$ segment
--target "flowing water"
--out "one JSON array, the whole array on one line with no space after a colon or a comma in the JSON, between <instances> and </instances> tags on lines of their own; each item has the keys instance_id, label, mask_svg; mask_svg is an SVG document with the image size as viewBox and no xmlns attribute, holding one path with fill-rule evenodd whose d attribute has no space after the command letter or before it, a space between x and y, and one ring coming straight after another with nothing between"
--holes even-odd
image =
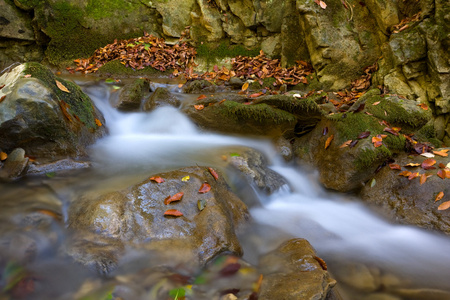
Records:
<instances>
[{"instance_id":1,"label":"flowing water","mask_svg":"<svg viewBox=\"0 0 450 300\"><path fill-rule=\"evenodd\" d=\"M317 251L329 264L329 269L339 281L348 282L369 272L381 289L397 284L401 287L416 288L433 288L450 290L450 238L409 226L394 225L375 215L356 199L350 196L328 192L319 186L316 174L302 170L301 166L284 163L268 140L254 138L233 136L201 131L177 108L163 107L148 113L129 113L119 112L111 106L117 94L111 85L87 81L77 81L104 114L109 132L108 136L98 141L90 150L94 165L93 173L82 174L69 185L56 181L49 184L61 198L67 197L76 189L87 189L94 185L115 185L118 181L125 183L124 178L144 176L185 166L206 165L220 168L225 166L220 154L228 153L243 146L251 147L263 153L270 163L270 167L284 177L289 184L270 196L261 195L250 186L237 188L240 196L250 194L260 202L249 209L254 220L253 225L243 238L244 258L256 264L259 255L271 250L290 237L300 237L308 239ZM78 282L81 276L91 276L78 269L64 272L72 282ZM22 185L34 186L26 180L7 187L5 195L14 195ZM168 87L173 93L181 93L175 84L168 84L162 81L153 84ZM178 94L183 100L183 105L187 105L197 97ZM342 294L350 299L360 299L348 289ZM364 272L356 273L347 270L361 270L361 265ZM63 287L65 280L56 279ZM47 272L51 273L52 268L46 265ZM395 278L394 283L389 283L388 278ZM232 183L234 174L228 174ZM47 259L53 255L50 250Z\"/></svg>"}]
</instances>

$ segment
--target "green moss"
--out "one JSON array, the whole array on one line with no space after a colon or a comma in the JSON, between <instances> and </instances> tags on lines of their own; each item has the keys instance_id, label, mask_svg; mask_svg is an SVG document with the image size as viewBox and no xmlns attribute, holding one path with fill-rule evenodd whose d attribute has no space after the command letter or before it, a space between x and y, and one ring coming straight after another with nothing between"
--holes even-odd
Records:
<instances>
[{"instance_id":1,"label":"green moss","mask_svg":"<svg viewBox=\"0 0 450 300\"><path fill-rule=\"evenodd\" d=\"M101 75L105 75L110 76L108 75L127 76L145 76L151 74L170 74L174 71L170 70L166 70L164 73L151 67L146 67L141 70L135 70L131 68L125 66L118 60L115 60L108 62L98 69L97 74Z\"/></svg>"},{"instance_id":2,"label":"green moss","mask_svg":"<svg viewBox=\"0 0 450 300\"><path fill-rule=\"evenodd\" d=\"M275 86L273 85L276 81L276 79L272 77L270 77L262 79L263 84L261 85L258 79L252 82L249 86L250 89L253 90L258 90L264 88L272 88Z\"/></svg>"},{"instance_id":3,"label":"green moss","mask_svg":"<svg viewBox=\"0 0 450 300\"><path fill-rule=\"evenodd\" d=\"M355 161L355 165L357 169L361 170L370 167L379 162L385 161L388 158L392 156L392 152L387 148L384 146L382 146L377 148L371 149L369 148L363 149L358 153L358 157Z\"/></svg>"},{"instance_id":4,"label":"green moss","mask_svg":"<svg viewBox=\"0 0 450 300\"><path fill-rule=\"evenodd\" d=\"M279 109L273 108L266 104L246 105L231 101L226 101L219 107L226 116L238 120L253 120L260 123L270 122L272 123L279 124L287 122L296 123L296 117L289 113L285 111Z\"/></svg>"},{"instance_id":5,"label":"green moss","mask_svg":"<svg viewBox=\"0 0 450 300\"><path fill-rule=\"evenodd\" d=\"M355 140L359 134L366 131L370 131L372 136L383 133L384 126L380 125L377 119L371 116L365 114L359 113L341 113L327 116L328 120L329 119L336 122L336 128L339 133L338 141L343 142L349 140Z\"/></svg>"},{"instance_id":6,"label":"green moss","mask_svg":"<svg viewBox=\"0 0 450 300\"><path fill-rule=\"evenodd\" d=\"M405 151L406 147L406 139L403 135L395 136L388 133L387 132L387 136L384 140L383 138L383 143L393 152L400 152Z\"/></svg>"},{"instance_id":7,"label":"green moss","mask_svg":"<svg viewBox=\"0 0 450 300\"><path fill-rule=\"evenodd\" d=\"M205 58L208 64L213 64L216 60L226 58L240 56L246 56L253 57L259 55L259 49L247 49L241 45L232 45L227 41L223 41L218 44L204 41L200 41L197 47L197 56L200 58Z\"/></svg>"},{"instance_id":8,"label":"green moss","mask_svg":"<svg viewBox=\"0 0 450 300\"><path fill-rule=\"evenodd\" d=\"M433 146L437 147L441 147L443 143L438 139L436 137L436 132L432 122L429 122L414 134L421 141L427 141L433 144Z\"/></svg>"},{"instance_id":9,"label":"green moss","mask_svg":"<svg viewBox=\"0 0 450 300\"><path fill-rule=\"evenodd\" d=\"M94 129L98 128L95 122L95 110L88 96L82 92L80 88L75 84L69 81L56 77L50 70L38 63L29 62L26 66L24 73L29 74L33 77L40 79L53 93L59 102L63 101L68 104L68 111L74 119L78 118L86 127ZM62 83L71 93L68 93L61 90L56 84L56 80Z\"/></svg>"},{"instance_id":10,"label":"green moss","mask_svg":"<svg viewBox=\"0 0 450 300\"><path fill-rule=\"evenodd\" d=\"M86 9L86 13L93 17L93 18L97 20L106 17L114 16L116 11L120 11L124 13L127 12L131 12L136 8L133 4L127 1L107 0L98 1L94 0L89 0Z\"/></svg>"}]
</instances>

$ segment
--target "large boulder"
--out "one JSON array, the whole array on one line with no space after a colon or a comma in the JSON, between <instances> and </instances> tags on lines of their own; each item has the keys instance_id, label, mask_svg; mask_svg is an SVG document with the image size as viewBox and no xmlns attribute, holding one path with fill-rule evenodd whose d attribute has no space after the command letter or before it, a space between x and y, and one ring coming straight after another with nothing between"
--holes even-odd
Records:
<instances>
[{"instance_id":1,"label":"large boulder","mask_svg":"<svg viewBox=\"0 0 450 300\"><path fill-rule=\"evenodd\" d=\"M147 80L143 79L137 79L132 82L125 85L120 91L117 101L118 102L113 105L122 111L137 111L141 108L141 104L145 97L149 92L149 84Z\"/></svg>"},{"instance_id":2,"label":"large boulder","mask_svg":"<svg viewBox=\"0 0 450 300\"><path fill-rule=\"evenodd\" d=\"M40 158L52 158L64 156L70 156L74 157L86 155L86 147L94 143L97 139L105 134L104 118L94 105L90 98L82 92L78 86L71 82L55 76L49 69L37 63L25 63L14 68L0 77L0 83L3 87L0 91L0 142L0 148L7 153L18 147L24 149L26 154Z\"/></svg>"},{"instance_id":3,"label":"large boulder","mask_svg":"<svg viewBox=\"0 0 450 300\"><path fill-rule=\"evenodd\" d=\"M246 206L229 189L221 173L216 180L206 167L189 167L170 172L153 175L163 178L164 182L160 183L147 179L126 189L104 193L96 196L91 193L80 197L71 204L69 211L69 228L79 231L84 230L95 232L103 237L124 243L132 247L142 247L149 251L155 251L167 258L197 266L203 265L218 254L227 253L242 254L242 250L236 236L236 231L249 217ZM166 197L180 193L184 193L181 200L168 204L164 204ZM179 217L164 215L168 209L176 209L184 214ZM210 183L211 190L205 193L198 192L204 182Z\"/></svg>"},{"instance_id":4,"label":"large boulder","mask_svg":"<svg viewBox=\"0 0 450 300\"><path fill-rule=\"evenodd\" d=\"M439 205L446 201L450 201L450 178L442 178L437 175L450 161L448 157L442 157L437 155L433 158L436 162L434 169L424 170L420 165L415 167L407 167L407 164L413 163L421 164L428 158L421 156L416 156L412 157L406 154L402 154L395 158L395 164L401 165L402 170L392 170L388 167L385 167L375 175L371 182L364 187L361 192L362 199L372 205L375 209L388 216L393 220L400 223L417 225L424 228L438 230L450 235L450 209L442 210L438 209ZM420 173L417 177L410 179L404 176L399 176L402 171L408 171L412 173ZM420 182L420 178L422 174L431 175L422 185ZM436 198L440 192L444 193L443 199L436 201Z\"/></svg>"}]
</instances>

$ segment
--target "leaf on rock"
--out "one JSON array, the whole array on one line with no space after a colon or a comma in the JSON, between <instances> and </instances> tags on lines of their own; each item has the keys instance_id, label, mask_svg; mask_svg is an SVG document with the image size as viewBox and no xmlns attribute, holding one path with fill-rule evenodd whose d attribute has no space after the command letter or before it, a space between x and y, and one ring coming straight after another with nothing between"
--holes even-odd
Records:
<instances>
[{"instance_id":1,"label":"leaf on rock","mask_svg":"<svg viewBox=\"0 0 450 300\"><path fill-rule=\"evenodd\" d=\"M344 148L349 146L352 142L352 140L349 140L345 142L338 148Z\"/></svg>"},{"instance_id":2,"label":"leaf on rock","mask_svg":"<svg viewBox=\"0 0 450 300\"><path fill-rule=\"evenodd\" d=\"M450 150L448 149L442 149L444 150L437 151L433 151L434 154L444 157L447 157L448 155L448 153L446 153Z\"/></svg>"},{"instance_id":3,"label":"leaf on rock","mask_svg":"<svg viewBox=\"0 0 450 300\"><path fill-rule=\"evenodd\" d=\"M202 199L201 199L197 201L197 206L200 211L202 211L206 206L206 200Z\"/></svg>"},{"instance_id":4,"label":"leaf on rock","mask_svg":"<svg viewBox=\"0 0 450 300\"><path fill-rule=\"evenodd\" d=\"M211 190L211 186L206 182L204 182L200 188L198 192L201 193L206 193L210 191Z\"/></svg>"},{"instance_id":5,"label":"leaf on rock","mask_svg":"<svg viewBox=\"0 0 450 300\"><path fill-rule=\"evenodd\" d=\"M95 118L95 122L98 127L101 127L103 125L99 119Z\"/></svg>"},{"instance_id":6,"label":"leaf on rock","mask_svg":"<svg viewBox=\"0 0 450 300\"><path fill-rule=\"evenodd\" d=\"M180 216L184 216L182 215L184 214L179 211L175 209L170 209L166 211L165 210L164 215L171 216L179 217Z\"/></svg>"},{"instance_id":7,"label":"leaf on rock","mask_svg":"<svg viewBox=\"0 0 450 300\"><path fill-rule=\"evenodd\" d=\"M417 105L424 110L428 110L430 108L424 103Z\"/></svg>"},{"instance_id":8,"label":"leaf on rock","mask_svg":"<svg viewBox=\"0 0 450 300\"><path fill-rule=\"evenodd\" d=\"M217 173L213 168L209 167L208 169L209 171L216 181L217 181L219 176L218 175Z\"/></svg>"},{"instance_id":9,"label":"leaf on rock","mask_svg":"<svg viewBox=\"0 0 450 300\"><path fill-rule=\"evenodd\" d=\"M194 108L197 110L203 110L204 109L204 105L194 105Z\"/></svg>"},{"instance_id":10,"label":"leaf on rock","mask_svg":"<svg viewBox=\"0 0 450 300\"><path fill-rule=\"evenodd\" d=\"M325 149L327 149L330 145L333 139L334 139L334 135L332 135L328 137L325 143Z\"/></svg>"},{"instance_id":11,"label":"leaf on rock","mask_svg":"<svg viewBox=\"0 0 450 300\"><path fill-rule=\"evenodd\" d=\"M424 160L421 165L424 170L434 169L436 168L432 166L435 164L436 164L436 160L432 159L433 158L429 158L425 160Z\"/></svg>"},{"instance_id":12,"label":"leaf on rock","mask_svg":"<svg viewBox=\"0 0 450 300\"><path fill-rule=\"evenodd\" d=\"M326 9L327 5L324 1L318 0L314 0L315 3L319 5L322 9Z\"/></svg>"},{"instance_id":13,"label":"leaf on rock","mask_svg":"<svg viewBox=\"0 0 450 300\"><path fill-rule=\"evenodd\" d=\"M438 165L440 169L442 169L446 168L446 165L442 163L438 163L440 164Z\"/></svg>"},{"instance_id":14,"label":"leaf on rock","mask_svg":"<svg viewBox=\"0 0 450 300\"><path fill-rule=\"evenodd\" d=\"M207 96L203 94L201 95L197 98L197 100L201 100L207 98Z\"/></svg>"},{"instance_id":15,"label":"leaf on rock","mask_svg":"<svg viewBox=\"0 0 450 300\"><path fill-rule=\"evenodd\" d=\"M417 172L415 173L411 173L408 177L409 180L411 180L419 176L419 173Z\"/></svg>"},{"instance_id":16,"label":"leaf on rock","mask_svg":"<svg viewBox=\"0 0 450 300\"><path fill-rule=\"evenodd\" d=\"M0 152L0 159L1 161L6 160L8 156L7 153L4 152Z\"/></svg>"},{"instance_id":17,"label":"leaf on rock","mask_svg":"<svg viewBox=\"0 0 450 300\"><path fill-rule=\"evenodd\" d=\"M450 208L450 201L445 201L447 202L443 202L440 206L439 204L438 210L445 210L449 208Z\"/></svg>"},{"instance_id":18,"label":"leaf on rock","mask_svg":"<svg viewBox=\"0 0 450 300\"><path fill-rule=\"evenodd\" d=\"M351 148L355 147L358 142L358 140L355 140L351 142L349 146L349 148Z\"/></svg>"},{"instance_id":19,"label":"leaf on rock","mask_svg":"<svg viewBox=\"0 0 450 300\"><path fill-rule=\"evenodd\" d=\"M396 132L393 128L387 127L383 129L383 131L388 132L396 136L397 136L399 135L397 131Z\"/></svg>"},{"instance_id":20,"label":"leaf on rock","mask_svg":"<svg viewBox=\"0 0 450 300\"><path fill-rule=\"evenodd\" d=\"M408 163L408 164L404 166L406 167L417 167L421 165L420 163Z\"/></svg>"},{"instance_id":21,"label":"leaf on rock","mask_svg":"<svg viewBox=\"0 0 450 300\"><path fill-rule=\"evenodd\" d=\"M67 93L71 93L62 83L57 80L55 80L55 82L58 88L62 91Z\"/></svg>"},{"instance_id":22,"label":"leaf on rock","mask_svg":"<svg viewBox=\"0 0 450 300\"><path fill-rule=\"evenodd\" d=\"M428 178L428 177L432 175L428 175L425 173L423 174L421 174L420 177L420 185L424 184Z\"/></svg>"},{"instance_id":23,"label":"leaf on rock","mask_svg":"<svg viewBox=\"0 0 450 300\"><path fill-rule=\"evenodd\" d=\"M242 87L242 91L246 91L248 89L249 85L249 83L247 82L245 82Z\"/></svg>"},{"instance_id":24,"label":"leaf on rock","mask_svg":"<svg viewBox=\"0 0 450 300\"><path fill-rule=\"evenodd\" d=\"M183 192L180 192L172 196L168 196L164 201L164 204L167 205L171 203L171 202L180 201L182 198L184 194Z\"/></svg>"},{"instance_id":25,"label":"leaf on rock","mask_svg":"<svg viewBox=\"0 0 450 300\"><path fill-rule=\"evenodd\" d=\"M5 95L0 98L0 104L6 97L6 95Z\"/></svg>"},{"instance_id":26,"label":"leaf on rock","mask_svg":"<svg viewBox=\"0 0 450 300\"><path fill-rule=\"evenodd\" d=\"M65 102L62 100L59 101L59 105L61 109L61 110L66 118L71 122L72 122L72 118L68 111L69 105Z\"/></svg>"},{"instance_id":27,"label":"leaf on rock","mask_svg":"<svg viewBox=\"0 0 450 300\"><path fill-rule=\"evenodd\" d=\"M185 298L185 294L186 294L185 290L182 288L176 288L169 291L169 296L172 297L173 300L180 300Z\"/></svg>"},{"instance_id":28,"label":"leaf on rock","mask_svg":"<svg viewBox=\"0 0 450 300\"><path fill-rule=\"evenodd\" d=\"M450 178L450 170L448 169L442 169L437 172L437 175L442 179Z\"/></svg>"},{"instance_id":29,"label":"leaf on rock","mask_svg":"<svg viewBox=\"0 0 450 300\"><path fill-rule=\"evenodd\" d=\"M151 177L150 180L153 181L157 182L158 183L162 183L166 181L162 178L163 177L157 176L155 177Z\"/></svg>"},{"instance_id":30,"label":"leaf on rock","mask_svg":"<svg viewBox=\"0 0 450 300\"><path fill-rule=\"evenodd\" d=\"M359 134L357 138L359 139L363 139L368 137L369 135L370 137L371 132L369 131L365 131L367 132L363 132Z\"/></svg>"},{"instance_id":31,"label":"leaf on rock","mask_svg":"<svg viewBox=\"0 0 450 300\"><path fill-rule=\"evenodd\" d=\"M382 141L383 139L381 135L380 134L376 135L378 136L372 137L372 143L373 143L375 148L382 146Z\"/></svg>"},{"instance_id":32,"label":"leaf on rock","mask_svg":"<svg viewBox=\"0 0 450 300\"><path fill-rule=\"evenodd\" d=\"M393 164L389 164L390 169L395 170L401 170L401 166L397 164L391 163Z\"/></svg>"},{"instance_id":33,"label":"leaf on rock","mask_svg":"<svg viewBox=\"0 0 450 300\"><path fill-rule=\"evenodd\" d=\"M400 176L409 177L412 173L409 171L404 171L398 174L398 176Z\"/></svg>"},{"instance_id":34,"label":"leaf on rock","mask_svg":"<svg viewBox=\"0 0 450 300\"><path fill-rule=\"evenodd\" d=\"M444 192L442 191L438 193L435 199L435 203L436 202L440 200L444 197Z\"/></svg>"},{"instance_id":35,"label":"leaf on rock","mask_svg":"<svg viewBox=\"0 0 450 300\"><path fill-rule=\"evenodd\" d=\"M421 153L420 155L428 158L432 158L436 156L435 155L431 153L427 152L423 152L425 153Z\"/></svg>"},{"instance_id":36,"label":"leaf on rock","mask_svg":"<svg viewBox=\"0 0 450 300\"><path fill-rule=\"evenodd\" d=\"M190 180L190 176L188 174L186 177L185 175L182 179L183 182L186 182Z\"/></svg>"}]
</instances>

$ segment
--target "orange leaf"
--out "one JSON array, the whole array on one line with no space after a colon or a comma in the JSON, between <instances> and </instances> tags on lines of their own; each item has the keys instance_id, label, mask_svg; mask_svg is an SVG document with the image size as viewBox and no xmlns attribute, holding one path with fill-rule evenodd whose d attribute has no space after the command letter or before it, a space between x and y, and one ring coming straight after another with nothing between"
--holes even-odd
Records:
<instances>
[{"instance_id":1,"label":"orange leaf","mask_svg":"<svg viewBox=\"0 0 450 300\"><path fill-rule=\"evenodd\" d=\"M96 125L99 127L103 126L102 125L101 121L96 118L95 121Z\"/></svg>"},{"instance_id":2,"label":"orange leaf","mask_svg":"<svg viewBox=\"0 0 450 300\"><path fill-rule=\"evenodd\" d=\"M338 148L342 148L347 147L351 144L352 140L349 140L345 142Z\"/></svg>"},{"instance_id":3,"label":"orange leaf","mask_svg":"<svg viewBox=\"0 0 450 300\"><path fill-rule=\"evenodd\" d=\"M204 109L204 105L194 105L194 108L197 110L203 110Z\"/></svg>"},{"instance_id":4,"label":"orange leaf","mask_svg":"<svg viewBox=\"0 0 450 300\"><path fill-rule=\"evenodd\" d=\"M151 177L150 180L153 181L157 182L158 183L162 183L166 181L162 178L163 177L157 176L155 177Z\"/></svg>"},{"instance_id":5,"label":"orange leaf","mask_svg":"<svg viewBox=\"0 0 450 300\"><path fill-rule=\"evenodd\" d=\"M383 138L382 139L381 135L378 134L377 136L373 137L372 138L372 142L374 145L374 147L378 147L382 146L382 142Z\"/></svg>"},{"instance_id":6,"label":"orange leaf","mask_svg":"<svg viewBox=\"0 0 450 300\"><path fill-rule=\"evenodd\" d=\"M435 199L435 203L436 202L440 200L444 197L444 192L442 191L440 192L439 192Z\"/></svg>"},{"instance_id":7,"label":"orange leaf","mask_svg":"<svg viewBox=\"0 0 450 300\"><path fill-rule=\"evenodd\" d=\"M28 74L24 75L24 78L28 78L31 77L31 74Z\"/></svg>"},{"instance_id":8,"label":"orange leaf","mask_svg":"<svg viewBox=\"0 0 450 300\"><path fill-rule=\"evenodd\" d=\"M55 82L58 88L62 91L67 92L65 93L70 93L70 92L62 83L57 80L55 80Z\"/></svg>"},{"instance_id":9,"label":"orange leaf","mask_svg":"<svg viewBox=\"0 0 450 300\"><path fill-rule=\"evenodd\" d=\"M448 169L441 169L443 170L439 170L437 173L438 176L442 179L450 178L450 170Z\"/></svg>"},{"instance_id":10,"label":"orange leaf","mask_svg":"<svg viewBox=\"0 0 450 300\"><path fill-rule=\"evenodd\" d=\"M393 164L389 164L389 167L393 170L401 170L401 166L397 164L391 163Z\"/></svg>"},{"instance_id":11,"label":"orange leaf","mask_svg":"<svg viewBox=\"0 0 450 300\"><path fill-rule=\"evenodd\" d=\"M404 166L406 167L416 167L422 165L419 163L408 163L408 164Z\"/></svg>"},{"instance_id":12,"label":"orange leaf","mask_svg":"<svg viewBox=\"0 0 450 300\"><path fill-rule=\"evenodd\" d=\"M332 135L328 137L325 143L325 149L327 149L330 145L333 139L334 139L334 135Z\"/></svg>"},{"instance_id":13,"label":"orange leaf","mask_svg":"<svg viewBox=\"0 0 450 300\"><path fill-rule=\"evenodd\" d=\"M201 100L207 98L207 96L203 94L201 95L197 98L197 100Z\"/></svg>"},{"instance_id":14,"label":"orange leaf","mask_svg":"<svg viewBox=\"0 0 450 300\"><path fill-rule=\"evenodd\" d=\"M446 168L446 165L442 163L439 163L438 167L439 165L439 168L443 169Z\"/></svg>"},{"instance_id":15,"label":"orange leaf","mask_svg":"<svg viewBox=\"0 0 450 300\"><path fill-rule=\"evenodd\" d=\"M248 89L249 85L249 83L247 82L245 82L242 87L242 91L246 91Z\"/></svg>"},{"instance_id":16,"label":"orange leaf","mask_svg":"<svg viewBox=\"0 0 450 300\"><path fill-rule=\"evenodd\" d=\"M206 193L210 191L211 190L211 186L206 182L204 182L200 188L198 192L201 193Z\"/></svg>"},{"instance_id":17,"label":"orange leaf","mask_svg":"<svg viewBox=\"0 0 450 300\"><path fill-rule=\"evenodd\" d=\"M450 208L450 201L445 201L447 202L443 202L440 206L439 204L438 210L445 210L449 208Z\"/></svg>"},{"instance_id":18,"label":"orange leaf","mask_svg":"<svg viewBox=\"0 0 450 300\"><path fill-rule=\"evenodd\" d=\"M450 150L448 149L442 149L444 150L437 151L433 151L434 154L444 157L447 157L448 155L448 153L446 153Z\"/></svg>"},{"instance_id":19,"label":"orange leaf","mask_svg":"<svg viewBox=\"0 0 450 300\"><path fill-rule=\"evenodd\" d=\"M428 177L425 173L423 174L421 174L420 179L420 185L424 184L426 181Z\"/></svg>"},{"instance_id":20,"label":"orange leaf","mask_svg":"<svg viewBox=\"0 0 450 300\"><path fill-rule=\"evenodd\" d=\"M39 213L44 214L49 216L53 218L58 221L61 220L61 215L58 214L52 211L45 209L41 209L36 211Z\"/></svg>"},{"instance_id":21,"label":"orange leaf","mask_svg":"<svg viewBox=\"0 0 450 300\"><path fill-rule=\"evenodd\" d=\"M404 171L398 174L400 176L409 177L412 173L409 171Z\"/></svg>"},{"instance_id":22,"label":"orange leaf","mask_svg":"<svg viewBox=\"0 0 450 300\"><path fill-rule=\"evenodd\" d=\"M424 110L428 110L429 109L427 105L423 103L418 105L418 106L422 108Z\"/></svg>"},{"instance_id":23,"label":"orange leaf","mask_svg":"<svg viewBox=\"0 0 450 300\"><path fill-rule=\"evenodd\" d=\"M255 93L248 96L251 98L255 98L260 96L264 94L261 92L257 92L259 93Z\"/></svg>"},{"instance_id":24,"label":"orange leaf","mask_svg":"<svg viewBox=\"0 0 450 300\"><path fill-rule=\"evenodd\" d=\"M418 177L419 173L417 172L415 173L411 173L409 177L407 178L410 180L414 179L414 178Z\"/></svg>"},{"instance_id":25,"label":"orange leaf","mask_svg":"<svg viewBox=\"0 0 450 300\"><path fill-rule=\"evenodd\" d=\"M424 160L421 165L423 169L427 170L429 169L433 169L436 168L432 166L436 163L436 160L429 158L425 160Z\"/></svg>"},{"instance_id":26,"label":"orange leaf","mask_svg":"<svg viewBox=\"0 0 450 300\"><path fill-rule=\"evenodd\" d=\"M167 205L172 202L176 201L180 201L182 198L184 194L183 192L180 192L172 196L168 196L164 201L164 204Z\"/></svg>"},{"instance_id":27,"label":"orange leaf","mask_svg":"<svg viewBox=\"0 0 450 300\"><path fill-rule=\"evenodd\" d=\"M381 101L376 101L378 102L375 102L371 105L375 106L381 103L379 102Z\"/></svg>"},{"instance_id":28,"label":"orange leaf","mask_svg":"<svg viewBox=\"0 0 450 300\"><path fill-rule=\"evenodd\" d=\"M7 153L4 152L0 152L0 159L1 161L6 160L7 156L8 157Z\"/></svg>"},{"instance_id":29,"label":"orange leaf","mask_svg":"<svg viewBox=\"0 0 450 300\"><path fill-rule=\"evenodd\" d=\"M211 174L214 178L216 180L218 180L218 176L219 177L217 173L214 169L209 167L208 169Z\"/></svg>"},{"instance_id":30,"label":"orange leaf","mask_svg":"<svg viewBox=\"0 0 450 300\"><path fill-rule=\"evenodd\" d=\"M166 211L165 211L164 215L168 216L172 216L176 217L183 216L183 215L184 214L179 211L175 209L170 209Z\"/></svg>"}]
</instances>

